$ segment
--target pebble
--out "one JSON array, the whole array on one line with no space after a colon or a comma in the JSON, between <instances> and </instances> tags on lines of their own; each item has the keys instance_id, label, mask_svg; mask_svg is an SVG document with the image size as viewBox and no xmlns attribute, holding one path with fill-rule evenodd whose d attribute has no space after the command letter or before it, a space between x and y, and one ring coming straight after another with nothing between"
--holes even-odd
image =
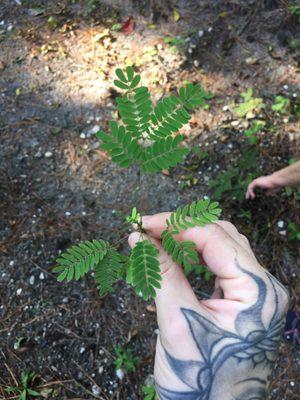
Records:
<instances>
[{"instance_id":1,"label":"pebble","mask_svg":"<svg viewBox=\"0 0 300 400\"><path fill-rule=\"evenodd\" d=\"M93 395L98 396L101 394L101 390L100 389L97 385L93 385L92 387L92 391Z\"/></svg>"},{"instance_id":2,"label":"pebble","mask_svg":"<svg viewBox=\"0 0 300 400\"><path fill-rule=\"evenodd\" d=\"M229 110L229 106L228 105L224 105L226 106L223 106L222 110L224 111L228 111Z\"/></svg>"},{"instance_id":3,"label":"pebble","mask_svg":"<svg viewBox=\"0 0 300 400\"><path fill-rule=\"evenodd\" d=\"M69 298L68 297L64 297L62 300L63 303L66 304L69 302Z\"/></svg>"},{"instance_id":4,"label":"pebble","mask_svg":"<svg viewBox=\"0 0 300 400\"><path fill-rule=\"evenodd\" d=\"M44 280L45 279L45 275L42 271L39 276L40 281L41 280Z\"/></svg>"},{"instance_id":5,"label":"pebble","mask_svg":"<svg viewBox=\"0 0 300 400\"><path fill-rule=\"evenodd\" d=\"M53 156L53 153L49 151L45 152L44 156L47 158L49 158Z\"/></svg>"},{"instance_id":6,"label":"pebble","mask_svg":"<svg viewBox=\"0 0 300 400\"><path fill-rule=\"evenodd\" d=\"M195 67L199 67L200 63L198 60L194 60L194 62L193 62Z\"/></svg>"},{"instance_id":7,"label":"pebble","mask_svg":"<svg viewBox=\"0 0 300 400\"><path fill-rule=\"evenodd\" d=\"M80 354L82 354L86 351L85 347L81 347L80 350Z\"/></svg>"},{"instance_id":8,"label":"pebble","mask_svg":"<svg viewBox=\"0 0 300 400\"><path fill-rule=\"evenodd\" d=\"M192 48L188 48L188 53L191 54L192 54L193 51Z\"/></svg>"},{"instance_id":9,"label":"pebble","mask_svg":"<svg viewBox=\"0 0 300 400\"><path fill-rule=\"evenodd\" d=\"M67 211L65 213L66 216L71 216L71 212Z\"/></svg>"},{"instance_id":10,"label":"pebble","mask_svg":"<svg viewBox=\"0 0 300 400\"><path fill-rule=\"evenodd\" d=\"M100 366L98 370L99 374L102 374L104 370L104 367L102 366Z\"/></svg>"},{"instance_id":11,"label":"pebble","mask_svg":"<svg viewBox=\"0 0 300 400\"><path fill-rule=\"evenodd\" d=\"M295 99L297 97L297 93L293 93L292 95Z\"/></svg>"},{"instance_id":12,"label":"pebble","mask_svg":"<svg viewBox=\"0 0 300 400\"><path fill-rule=\"evenodd\" d=\"M10 32L13 30L13 26L11 23L9 26L8 24L7 31Z\"/></svg>"},{"instance_id":13,"label":"pebble","mask_svg":"<svg viewBox=\"0 0 300 400\"><path fill-rule=\"evenodd\" d=\"M277 222L277 226L280 228L283 228L284 226L284 221L280 220Z\"/></svg>"},{"instance_id":14,"label":"pebble","mask_svg":"<svg viewBox=\"0 0 300 400\"><path fill-rule=\"evenodd\" d=\"M86 216L86 211L82 211L82 215L85 216Z\"/></svg>"},{"instance_id":15,"label":"pebble","mask_svg":"<svg viewBox=\"0 0 300 400\"><path fill-rule=\"evenodd\" d=\"M198 37L203 37L204 33L204 31L203 30L199 30L198 33Z\"/></svg>"},{"instance_id":16,"label":"pebble","mask_svg":"<svg viewBox=\"0 0 300 400\"><path fill-rule=\"evenodd\" d=\"M117 369L116 371L116 375L118 378L118 379L122 380L124 377L124 373L122 369Z\"/></svg>"},{"instance_id":17,"label":"pebble","mask_svg":"<svg viewBox=\"0 0 300 400\"><path fill-rule=\"evenodd\" d=\"M283 236L286 236L286 230L283 230L279 231L279 234Z\"/></svg>"},{"instance_id":18,"label":"pebble","mask_svg":"<svg viewBox=\"0 0 300 400\"><path fill-rule=\"evenodd\" d=\"M287 84L286 83L283 87L284 90L288 90L289 88Z\"/></svg>"},{"instance_id":19,"label":"pebble","mask_svg":"<svg viewBox=\"0 0 300 400\"><path fill-rule=\"evenodd\" d=\"M206 30L210 33L211 33L213 29L214 28L210 27Z\"/></svg>"},{"instance_id":20,"label":"pebble","mask_svg":"<svg viewBox=\"0 0 300 400\"><path fill-rule=\"evenodd\" d=\"M29 280L29 284L32 285L34 285L35 281L35 276L33 275L31 276L30 276Z\"/></svg>"},{"instance_id":21,"label":"pebble","mask_svg":"<svg viewBox=\"0 0 300 400\"><path fill-rule=\"evenodd\" d=\"M19 288L19 290L18 288L16 292L18 296L19 295L22 293L22 288Z\"/></svg>"},{"instance_id":22,"label":"pebble","mask_svg":"<svg viewBox=\"0 0 300 400\"><path fill-rule=\"evenodd\" d=\"M295 386L295 382L293 381L291 381L290 384L293 388Z\"/></svg>"},{"instance_id":23,"label":"pebble","mask_svg":"<svg viewBox=\"0 0 300 400\"><path fill-rule=\"evenodd\" d=\"M13 266L14 265L14 261L12 259L9 263L9 266Z\"/></svg>"},{"instance_id":24,"label":"pebble","mask_svg":"<svg viewBox=\"0 0 300 400\"><path fill-rule=\"evenodd\" d=\"M82 132L80 135L81 140L82 139L85 139L86 137L85 133Z\"/></svg>"},{"instance_id":25,"label":"pebble","mask_svg":"<svg viewBox=\"0 0 300 400\"><path fill-rule=\"evenodd\" d=\"M95 125L95 126L87 132L90 134L95 134L99 131L100 127L99 125Z\"/></svg>"}]
</instances>

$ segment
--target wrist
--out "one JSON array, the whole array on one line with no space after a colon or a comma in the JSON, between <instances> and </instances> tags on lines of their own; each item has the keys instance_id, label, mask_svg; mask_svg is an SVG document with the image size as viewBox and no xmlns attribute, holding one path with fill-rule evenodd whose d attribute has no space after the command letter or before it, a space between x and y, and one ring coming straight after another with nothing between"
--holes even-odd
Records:
<instances>
[{"instance_id":1,"label":"wrist","mask_svg":"<svg viewBox=\"0 0 300 400\"><path fill-rule=\"evenodd\" d=\"M274 173L270 175L272 182L272 183L274 186L274 188L280 188L285 186L288 185L287 179L279 173L277 172Z\"/></svg>"}]
</instances>

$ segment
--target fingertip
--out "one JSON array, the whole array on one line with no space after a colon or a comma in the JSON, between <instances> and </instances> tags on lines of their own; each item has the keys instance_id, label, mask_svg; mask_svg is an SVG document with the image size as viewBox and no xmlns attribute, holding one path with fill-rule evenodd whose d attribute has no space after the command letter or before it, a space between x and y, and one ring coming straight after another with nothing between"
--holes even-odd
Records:
<instances>
[{"instance_id":1,"label":"fingertip","mask_svg":"<svg viewBox=\"0 0 300 400\"><path fill-rule=\"evenodd\" d=\"M133 248L140 239L141 235L141 234L137 232L134 232L130 234L128 238L128 242L130 247Z\"/></svg>"}]
</instances>

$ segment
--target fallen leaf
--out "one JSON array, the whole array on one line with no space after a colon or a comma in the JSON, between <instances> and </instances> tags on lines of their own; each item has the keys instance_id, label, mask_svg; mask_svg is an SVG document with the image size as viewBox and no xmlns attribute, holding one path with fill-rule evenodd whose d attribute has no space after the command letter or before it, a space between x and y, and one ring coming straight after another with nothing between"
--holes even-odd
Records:
<instances>
[{"instance_id":1,"label":"fallen leaf","mask_svg":"<svg viewBox=\"0 0 300 400\"><path fill-rule=\"evenodd\" d=\"M134 20L132 16L129 19L122 24L122 28L121 29L122 33L126 34L128 35L132 33L134 29Z\"/></svg>"},{"instance_id":2,"label":"fallen leaf","mask_svg":"<svg viewBox=\"0 0 300 400\"><path fill-rule=\"evenodd\" d=\"M180 14L177 9L174 9L173 12L173 18L176 23L181 17Z\"/></svg>"},{"instance_id":3,"label":"fallen leaf","mask_svg":"<svg viewBox=\"0 0 300 400\"><path fill-rule=\"evenodd\" d=\"M32 16L38 16L44 14L45 10L45 9L38 7L34 7L36 8L30 8L28 11L29 15Z\"/></svg>"}]
</instances>

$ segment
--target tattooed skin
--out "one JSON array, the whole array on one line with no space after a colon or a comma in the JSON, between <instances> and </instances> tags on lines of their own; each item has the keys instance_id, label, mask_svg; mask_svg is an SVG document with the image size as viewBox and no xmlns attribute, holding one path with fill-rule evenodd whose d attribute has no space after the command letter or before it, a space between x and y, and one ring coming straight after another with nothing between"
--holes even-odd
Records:
<instances>
[{"instance_id":1,"label":"tattooed skin","mask_svg":"<svg viewBox=\"0 0 300 400\"><path fill-rule=\"evenodd\" d=\"M194 360L181 360L174 357L164 348L165 358L170 368L186 389L182 391L175 391L162 386L156 383L157 393L160 400L265 400L267 395L268 378L277 355L277 351L283 327L285 307L280 300L283 292L288 297L286 289L273 277L268 272L259 276L244 269L237 262L237 267L254 281L258 289L258 296L256 302L247 309L242 311L237 315L234 332L226 331L210 320L192 309L180 308L186 320L191 334L199 353ZM267 299L272 302L272 310L271 317L267 323L263 323L263 308Z\"/></svg>"}]
</instances>

